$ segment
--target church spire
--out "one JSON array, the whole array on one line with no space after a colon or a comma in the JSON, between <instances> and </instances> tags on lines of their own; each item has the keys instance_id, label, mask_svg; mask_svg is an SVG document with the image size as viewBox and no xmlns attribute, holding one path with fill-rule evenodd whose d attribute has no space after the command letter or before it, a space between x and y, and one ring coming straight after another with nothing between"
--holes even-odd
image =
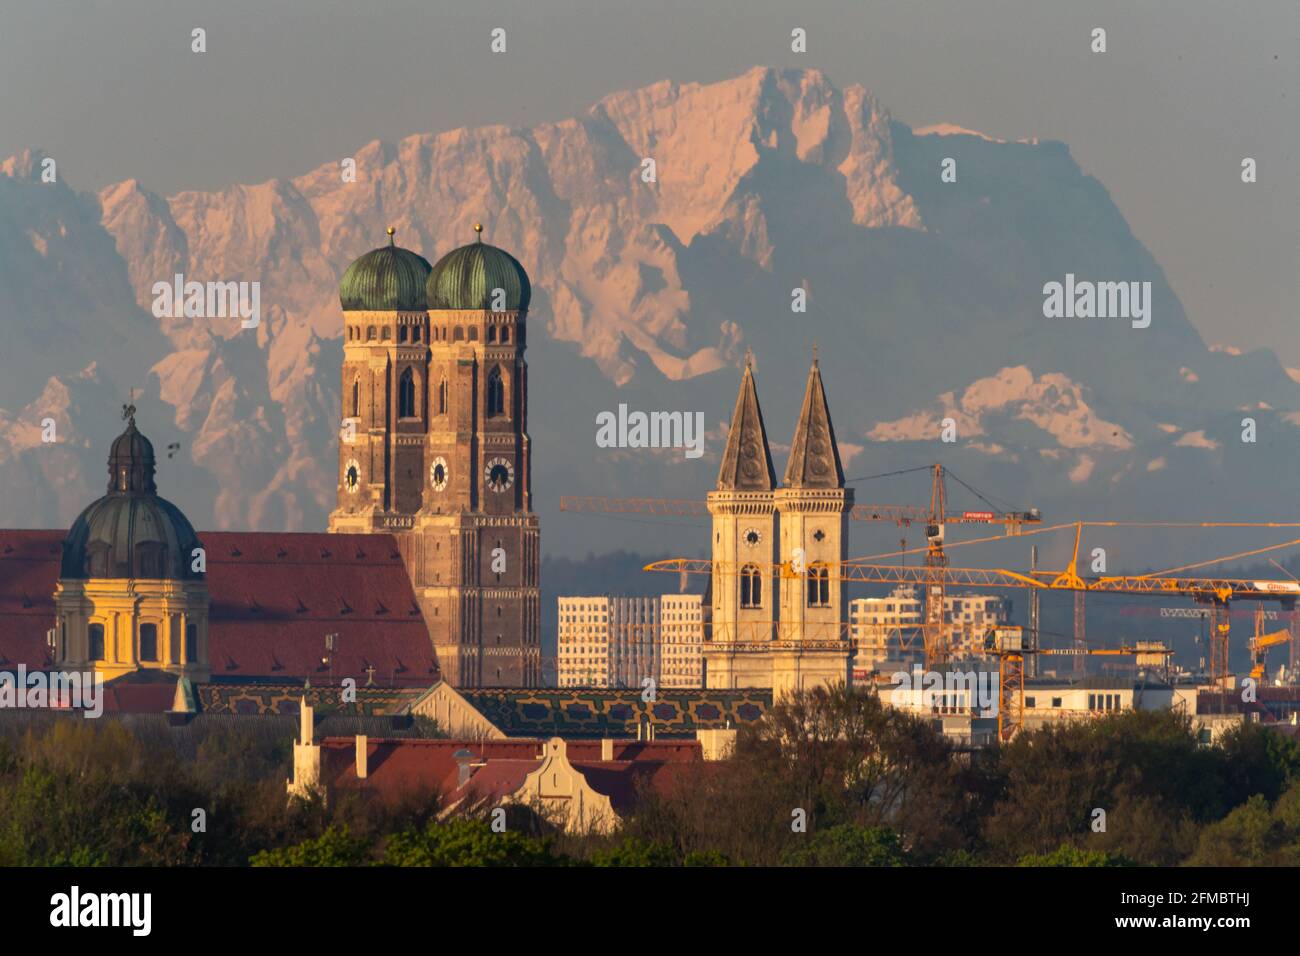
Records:
<instances>
[{"instance_id":1,"label":"church spire","mask_svg":"<svg viewBox=\"0 0 1300 956\"><path fill-rule=\"evenodd\" d=\"M845 481L821 376L818 359L814 357L807 382L804 399L792 442L792 448L784 479L784 486L790 488L830 489L843 488Z\"/></svg>"},{"instance_id":2,"label":"church spire","mask_svg":"<svg viewBox=\"0 0 1300 956\"><path fill-rule=\"evenodd\" d=\"M752 370L752 354L747 353L745 366L717 482L717 490L754 491L772 491L777 484Z\"/></svg>"}]
</instances>

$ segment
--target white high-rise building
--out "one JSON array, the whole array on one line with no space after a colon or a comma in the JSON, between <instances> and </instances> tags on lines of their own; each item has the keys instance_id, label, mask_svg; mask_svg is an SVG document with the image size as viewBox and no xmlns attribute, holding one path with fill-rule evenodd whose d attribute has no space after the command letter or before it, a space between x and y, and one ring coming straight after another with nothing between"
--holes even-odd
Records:
<instances>
[{"instance_id":1,"label":"white high-rise building","mask_svg":"<svg viewBox=\"0 0 1300 956\"><path fill-rule=\"evenodd\" d=\"M703 687L703 608L701 594L666 594L660 598L660 637L659 642L660 686L666 688L691 689Z\"/></svg>"},{"instance_id":2,"label":"white high-rise building","mask_svg":"<svg viewBox=\"0 0 1300 956\"><path fill-rule=\"evenodd\" d=\"M557 680L560 687L644 688L646 677L665 688L692 688L702 686L703 609L700 595L673 594L657 597L574 596L558 597Z\"/></svg>"},{"instance_id":3,"label":"white high-rise building","mask_svg":"<svg viewBox=\"0 0 1300 956\"><path fill-rule=\"evenodd\" d=\"M610 597L583 596L583 597L558 597L558 636L557 659L558 684L562 687L594 687L605 688L610 686L610 656L609 637Z\"/></svg>"},{"instance_id":4,"label":"white high-rise building","mask_svg":"<svg viewBox=\"0 0 1300 956\"><path fill-rule=\"evenodd\" d=\"M922 625L924 614L924 600L921 588L905 585L897 588L886 597L856 599L851 601L849 610L850 634L854 649L854 677L864 677L885 661L918 661L923 655ZM988 627L1007 624L1011 617L1012 601L998 596L970 594L950 594L945 597L944 619L949 644L955 657L982 656L984 635Z\"/></svg>"}]
</instances>

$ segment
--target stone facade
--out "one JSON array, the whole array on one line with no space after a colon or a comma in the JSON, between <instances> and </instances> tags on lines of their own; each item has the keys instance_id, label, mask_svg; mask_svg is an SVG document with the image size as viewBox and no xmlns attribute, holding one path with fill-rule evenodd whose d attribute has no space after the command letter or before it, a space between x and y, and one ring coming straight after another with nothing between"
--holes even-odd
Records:
<instances>
[{"instance_id":1,"label":"stone facade","mask_svg":"<svg viewBox=\"0 0 1300 956\"><path fill-rule=\"evenodd\" d=\"M713 518L712 616L703 650L706 688L771 687L775 696L810 687L848 681L850 648L843 626L845 600L837 567L846 558L848 517L853 495L846 487L817 360L813 361L782 487L777 488L751 365L745 368L716 490L708 494L708 505Z\"/></svg>"},{"instance_id":2,"label":"stone facade","mask_svg":"<svg viewBox=\"0 0 1300 956\"><path fill-rule=\"evenodd\" d=\"M344 311L343 411L339 458L338 504L329 520L331 533L389 532L397 540L433 641L443 677L455 686L536 686L540 680L539 525L531 506L531 462L527 423L526 310L436 309Z\"/></svg>"}]
</instances>

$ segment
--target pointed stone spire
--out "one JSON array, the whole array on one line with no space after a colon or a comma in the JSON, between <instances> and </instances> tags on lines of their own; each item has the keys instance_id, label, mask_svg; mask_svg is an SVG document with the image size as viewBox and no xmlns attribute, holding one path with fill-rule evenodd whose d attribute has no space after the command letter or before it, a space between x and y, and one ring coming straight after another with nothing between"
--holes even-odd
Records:
<instances>
[{"instance_id":1,"label":"pointed stone spire","mask_svg":"<svg viewBox=\"0 0 1300 956\"><path fill-rule=\"evenodd\" d=\"M814 356L800 414L792 441L792 448L784 479L784 486L789 488L832 489L844 487L844 476L819 367L818 359Z\"/></svg>"},{"instance_id":2,"label":"pointed stone spire","mask_svg":"<svg viewBox=\"0 0 1300 956\"><path fill-rule=\"evenodd\" d=\"M734 411L716 487L720 490L751 491L771 491L775 488L776 480L752 370L752 354L747 354L741 385Z\"/></svg>"}]
</instances>

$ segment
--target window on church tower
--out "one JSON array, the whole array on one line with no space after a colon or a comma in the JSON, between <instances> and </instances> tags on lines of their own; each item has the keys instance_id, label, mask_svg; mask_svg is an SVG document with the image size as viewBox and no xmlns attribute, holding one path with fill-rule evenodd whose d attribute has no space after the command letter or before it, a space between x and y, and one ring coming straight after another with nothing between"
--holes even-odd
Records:
<instances>
[{"instance_id":1,"label":"window on church tower","mask_svg":"<svg viewBox=\"0 0 1300 956\"><path fill-rule=\"evenodd\" d=\"M90 624L88 633L89 641L88 656L91 661L103 661L105 657L105 629L103 624Z\"/></svg>"},{"instance_id":2,"label":"window on church tower","mask_svg":"<svg viewBox=\"0 0 1300 956\"><path fill-rule=\"evenodd\" d=\"M360 385L359 380L355 380L352 388L351 411L352 417L358 417L360 404Z\"/></svg>"},{"instance_id":3,"label":"window on church tower","mask_svg":"<svg viewBox=\"0 0 1300 956\"><path fill-rule=\"evenodd\" d=\"M147 623L140 625L140 649L139 654L140 660L153 662L158 660L158 637L156 624Z\"/></svg>"},{"instance_id":4,"label":"window on church tower","mask_svg":"<svg viewBox=\"0 0 1300 956\"><path fill-rule=\"evenodd\" d=\"M503 379L499 368L494 368L488 376L487 385L487 413L489 417L503 414L505 409L505 396Z\"/></svg>"},{"instance_id":5,"label":"window on church tower","mask_svg":"<svg viewBox=\"0 0 1300 956\"><path fill-rule=\"evenodd\" d=\"M478 331L477 327L471 326L468 330L468 340L475 343L478 339Z\"/></svg>"},{"instance_id":6,"label":"window on church tower","mask_svg":"<svg viewBox=\"0 0 1300 956\"><path fill-rule=\"evenodd\" d=\"M829 586L829 570L825 565L815 564L809 567L807 581L808 587L807 606L812 607L826 607L830 605Z\"/></svg>"},{"instance_id":7,"label":"window on church tower","mask_svg":"<svg viewBox=\"0 0 1300 956\"><path fill-rule=\"evenodd\" d=\"M493 344L496 340L496 326L488 326L486 334L486 341Z\"/></svg>"},{"instance_id":8,"label":"window on church tower","mask_svg":"<svg viewBox=\"0 0 1300 956\"><path fill-rule=\"evenodd\" d=\"M398 330L398 343L406 343L408 340L408 328L402 325Z\"/></svg>"},{"instance_id":9,"label":"window on church tower","mask_svg":"<svg viewBox=\"0 0 1300 956\"><path fill-rule=\"evenodd\" d=\"M464 340L464 329L460 326L456 326L454 330L453 340L457 342Z\"/></svg>"},{"instance_id":10,"label":"window on church tower","mask_svg":"<svg viewBox=\"0 0 1300 956\"><path fill-rule=\"evenodd\" d=\"M762 606L762 579L758 567L754 565L747 565L742 568L741 575L741 607L746 608L757 608Z\"/></svg>"},{"instance_id":11,"label":"window on church tower","mask_svg":"<svg viewBox=\"0 0 1300 956\"><path fill-rule=\"evenodd\" d=\"M185 658L187 662L192 663L197 662L198 652L197 648L198 640L197 625L193 624L187 624L185 628Z\"/></svg>"},{"instance_id":12,"label":"window on church tower","mask_svg":"<svg viewBox=\"0 0 1300 956\"><path fill-rule=\"evenodd\" d=\"M445 378L441 380L438 391L438 414L442 415L447 413L448 401L448 384Z\"/></svg>"},{"instance_id":13,"label":"window on church tower","mask_svg":"<svg viewBox=\"0 0 1300 956\"><path fill-rule=\"evenodd\" d=\"M402 373L399 384L399 417L404 418L416 417L416 393L414 377L412 370L408 368Z\"/></svg>"}]
</instances>

